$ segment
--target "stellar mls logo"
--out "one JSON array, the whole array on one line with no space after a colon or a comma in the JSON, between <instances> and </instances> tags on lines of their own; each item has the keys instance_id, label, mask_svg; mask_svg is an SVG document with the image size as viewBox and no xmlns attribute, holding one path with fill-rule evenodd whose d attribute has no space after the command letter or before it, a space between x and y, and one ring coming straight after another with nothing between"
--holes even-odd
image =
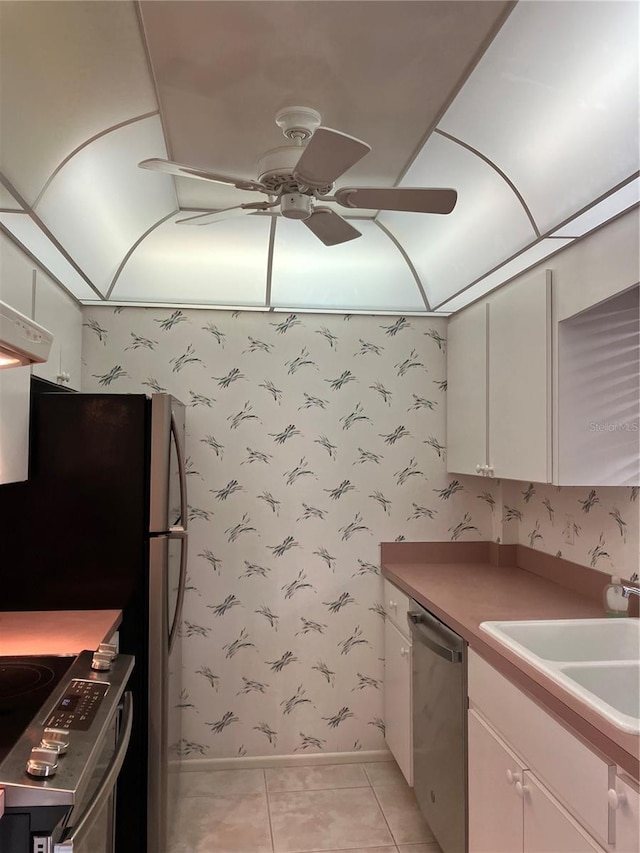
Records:
<instances>
[{"instance_id":1,"label":"stellar mls logo","mask_svg":"<svg viewBox=\"0 0 640 853\"><path fill-rule=\"evenodd\" d=\"M632 432L636 433L640 430L639 421L632 421L630 422L590 422L589 427L590 431L595 432Z\"/></svg>"}]
</instances>

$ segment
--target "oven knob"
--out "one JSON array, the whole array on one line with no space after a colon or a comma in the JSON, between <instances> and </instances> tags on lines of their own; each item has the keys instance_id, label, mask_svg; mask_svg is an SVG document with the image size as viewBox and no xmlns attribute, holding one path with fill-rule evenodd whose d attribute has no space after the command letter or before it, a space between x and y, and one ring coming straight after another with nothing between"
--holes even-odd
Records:
<instances>
[{"instance_id":1,"label":"oven knob","mask_svg":"<svg viewBox=\"0 0 640 853\"><path fill-rule=\"evenodd\" d=\"M31 776L40 778L49 777L55 774L58 768L57 760L58 756L57 752L54 750L36 747L31 750L31 754L26 766L26 772Z\"/></svg>"},{"instance_id":2,"label":"oven knob","mask_svg":"<svg viewBox=\"0 0 640 853\"><path fill-rule=\"evenodd\" d=\"M97 671L106 671L110 670L113 659L113 655L96 651L93 655L91 666L91 669Z\"/></svg>"},{"instance_id":3,"label":"oven knob","mask_svg":"<svg viewBox=\"0 0 640 853\"><path fill-rule=\"evenodd\" d=\"M97 653L110 655L113 660L118 656L117 645L108 643L100 643L96 651Z\"/></svg>"},{"instance_id":4,"label":"oven knob","mask_svg":"<svg viewBox=\"0 0 640 853\"><path fill-rule=\"evenodd\" d=\"M44 729L41 742L41 747L55 751L58 755L62 755L67 751L69 744L69 732L65 729L61 729L50 727Z\"/></svg>"}]
</instances>

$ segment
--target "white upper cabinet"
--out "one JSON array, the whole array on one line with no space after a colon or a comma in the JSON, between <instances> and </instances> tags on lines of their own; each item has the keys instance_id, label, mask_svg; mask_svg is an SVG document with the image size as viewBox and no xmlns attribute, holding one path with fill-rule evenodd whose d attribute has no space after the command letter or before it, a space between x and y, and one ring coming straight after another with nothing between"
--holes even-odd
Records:
<instances>
[{"instance_id":1,"label":"white upper cabinet","mask_svg":"<svg viewBox=\"0 0 640 853\"><path fill-rule=\"evenodd\" d=\"M640 311L638 277L639 228L638 210L633 210L554 257L550 271L537 267L450 318L447 351L447 458L449 472L564 485L640 485Z\"/></svg>"},{"instance_id":2,"label":"white upper cabinet","mask_svg":"<svg viewBox=\"0 0 640 853\"><path fill-rule=\"evenodd\" d=\"M548 271L538 270L494 294L489 300L489 465L496 477L542 482L551 482L551 276Z\"/></svg>"},{"instance_id":3,"label":"white upper cabinet","mask_svg":"<svg viewBox=\"0 0 640 853\"><path fill-rule=\"evenodd\" d=\"M448 345L447 455L448 469L452 473L479 474L501 478L549 482L551 478L551 310L550 277L543 271L537 271L500 290L486 301L477 304L453 317L449 324Z\"/></svg>"},{"instance_id":4,"label":"white upper cabinet","mask_svg":"<svg viewBox=\"0 0 640 853\"><path fill-rule=\"evenodd\" d=\"M450 319L448 328L447 355L447 465L449 472L465 474L482 473L487 463L488 446L487 352L488 306L484 303L478 303Z\"/></svg>"},{"instance_id":5,"label":"white upper cabinet","mask_svg":"<svg viewBox=\"0 0 640 853\"><path fill-rule=\"evenodd\" d=\"M28 469L28 442L30 366L0 370L0 483L18 482L27 479ZM27 316L32 317L33 264L4 234L0 234L0 300Z\"/></svg>"},{"instance_id":6,"label":"white upper cabinet","mask_svg":"<svg viewBox=\"0 0 640 853\"><path fill-rule=\"evenodd\" d=\"M79 391L81 378L82 312L80 306L46 275L38 270L35 277L34 320L52 332L54 338L48 362L33 366L33 375L68 388Z\"/></svg>"}]
</instances>

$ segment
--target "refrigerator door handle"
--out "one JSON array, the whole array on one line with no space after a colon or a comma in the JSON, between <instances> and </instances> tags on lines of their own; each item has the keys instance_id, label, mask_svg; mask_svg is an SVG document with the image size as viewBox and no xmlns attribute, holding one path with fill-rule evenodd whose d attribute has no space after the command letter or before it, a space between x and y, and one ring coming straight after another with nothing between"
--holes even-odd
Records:
<instances>
[{"instance_id":1,"label":"refrigerator door handle","mask_svg":"<svg viewBox=\"0 0 640 853\"><path fill-rule=\"evenodd\" d=\"M171 653L181 622L184 597L186 582L186 572L188 548L188 539L184 530L181 537L181 547L180 568L177 597L173 620L169 633L168 646L169 653Z\"/></svg>"},{"instance_id":2,"label":"refrigerator door handle","mask_svg":"<svg viewBox=\"0 0 640 853\"><path fill-rule=\"evenodd\" d=\"M188 507L187 500L186 469L184 455L181 439L173 412L171 413L171 433L174 439L177 457L180 491L181 520L182 524L170 529L170 532L180 529L185 533L188 527Z\"/></svg>"}]
</instances>

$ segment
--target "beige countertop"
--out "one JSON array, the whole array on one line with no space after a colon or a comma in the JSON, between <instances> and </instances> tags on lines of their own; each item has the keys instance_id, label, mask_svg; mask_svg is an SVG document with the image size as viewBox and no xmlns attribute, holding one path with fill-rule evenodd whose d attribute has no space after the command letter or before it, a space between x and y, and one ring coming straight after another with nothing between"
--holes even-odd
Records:
<instances>
[{"instance_id":1,"label":"beige countertop","mask_svg":"<svg viewBox=\"0 0 640 853\"><path fill-rule=\"evenodd\" d=\"M620 766L635 779L639 778L640 737L621 731L603 717L481 630L479 623L492 620L511 620L604 617L603 609L600 603L537 574L514 566L498 566L483 562L416 562L415 554L409 555L413 562L402 562L397 552L385 561L383 545L382 574L447 624L468 642L469 646L593 748Z\"/></svg>"},{"instance_id":2,"label":"beige countertop","mask_svg":"<svg viewBox=\"0 0 640 853\"><path fill-rule=\"evenodd\" d=\"M122 614L121 610L86 610L82 611L44 611L0 612L0 656L19 655L57 655L76 654L85 649L95 650L99 643L109 639L120 625Z\"/></svg>"}]
</instances>

